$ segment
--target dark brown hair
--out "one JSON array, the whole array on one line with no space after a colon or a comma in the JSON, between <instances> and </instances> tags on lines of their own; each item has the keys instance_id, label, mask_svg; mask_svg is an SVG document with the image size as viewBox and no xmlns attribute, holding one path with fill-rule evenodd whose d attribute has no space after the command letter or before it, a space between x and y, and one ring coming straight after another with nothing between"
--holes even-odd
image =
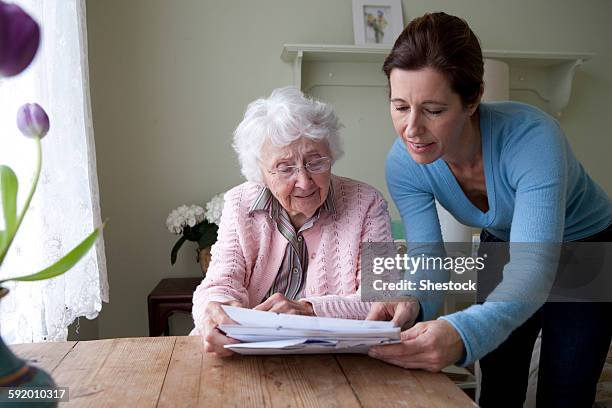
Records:
<instances>
[{"instance_id":1,"label":"dark brown hair","mask_svg":"<svg viewBox=\"0 0 612 408\"><path fill-rule=\"evenodd\" d=\"M483 83L484 66L481 47L478 39L464 19L441 12L426 14L411 21L396 40L390 53L386 58L383 65L383 70L389 80L392 69L417 70L429 67L437 70L447 77L452 90L460 96L464 106L468 106L478 101Z\"/></svg>"}]
</instances>

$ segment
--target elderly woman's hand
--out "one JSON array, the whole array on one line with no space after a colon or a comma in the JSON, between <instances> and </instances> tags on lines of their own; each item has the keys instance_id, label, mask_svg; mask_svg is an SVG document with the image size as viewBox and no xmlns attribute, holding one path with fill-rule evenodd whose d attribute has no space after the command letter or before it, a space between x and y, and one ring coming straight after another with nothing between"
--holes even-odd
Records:
<instances>
[{"instance_id":1,"label":"elderly woman's hand","mask_svg":"<svg viewBox=\"0 0 612 408\"><path fill-rule=\"evenodd\" d=\"M230 319L221 306L225 304L233 306L241 306L240 303L235 301L223 303L212 301L207 304L205 313L204 330L202 338L205 352L212 352L223 357L234 355L234 352L223 347L226 344L232 344L239 343L239 341L228 337L218 330L218 324L235 324L237 323Z\"/></svg>"},{"instance_id":2,"label":"elderly woman's hand","mask_svg":"<svg viewBox=\"0 0 612 408\"><path fill-rule=\"evenodd\" d=\"M262 303L258 305L254 308L255 310L268 311L280 313L315 316L311 303L304 301L293 301L289 299L281 293L275 293Z\"/></svg>"},{"instance_id":3,"label":"elderly woman's hand","mask_svg":"<svg viewBox=\"0 0 612 408\"><path fill-rule=\"evenodd\" d=\"M450 323L444 320L434 320L420 323L401 333L401 343L396 344L371 347L368 354L373 357L395 365L410 369L422 369L433 372L437 372L461 359L464 353L464 345L459 334Z\"/></svg>"},{"instance_id":4,"label":"elderly woman's hand","mask_svg":"<svg viewBox=\"0 0 612 408\"><path fill-rule=\"evenodd\" d=\"M365 320L376 320L391 321L398 327L405 329L413 326L418 316L420 308L419 302L415 299L404 302L377 302L373 304Z\"/></svg>"}]
</instances>

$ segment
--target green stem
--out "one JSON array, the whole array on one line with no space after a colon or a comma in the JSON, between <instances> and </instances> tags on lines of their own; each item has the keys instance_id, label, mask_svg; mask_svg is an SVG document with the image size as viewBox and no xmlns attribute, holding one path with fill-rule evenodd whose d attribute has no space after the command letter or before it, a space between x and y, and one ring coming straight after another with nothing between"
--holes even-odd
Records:
<instances>
[{"instance_id":1,"label":"green stem","mask_svg":"<svg viewBox=\"0 0 612 408\"><path fill-rule=\"evenodd\" d=\"M174 265L176 261L178 252L181 247L184 243L187 240L185 236L181 236L179 240L176 242L171 251L171 264Z\"/></svg>"},{"instance_id":2,"label":"green stem","mask_svg":"<svg viewBox=\"0 0 612 408\"><path fill-rule=\"evenodd\" d=\"M23 208L17 219L14 230L13 231L8 238L8 241L6 246L0 255L0 266L3 260L11 245L14 238L29 207L33 196L36 190L41 170L42 158L42 153L41 142L40 137L34 137L37 149L36 165L33 183L30 190L29 194L26 200Z\"/></svg>"}]
</instances>

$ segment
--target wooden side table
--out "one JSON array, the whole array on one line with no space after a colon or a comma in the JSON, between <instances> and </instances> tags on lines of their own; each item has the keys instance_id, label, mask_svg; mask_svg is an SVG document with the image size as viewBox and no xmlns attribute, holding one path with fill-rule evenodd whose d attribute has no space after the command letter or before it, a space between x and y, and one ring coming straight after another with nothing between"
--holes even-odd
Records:
<instances>
[{"instance_id":1,"label":"wooden side table","mask_svg":"<svg viewBox=\"0 0 612 408\"><path fill-rule=\"evenodd\" d=\"M192 307L192 300L193 294L197 286L201 283L202 278L170 278L162 279L148 296L149 336L169 335L169 328L168 319L175 311L191 313Z\"/></svg>"}]
</instances>

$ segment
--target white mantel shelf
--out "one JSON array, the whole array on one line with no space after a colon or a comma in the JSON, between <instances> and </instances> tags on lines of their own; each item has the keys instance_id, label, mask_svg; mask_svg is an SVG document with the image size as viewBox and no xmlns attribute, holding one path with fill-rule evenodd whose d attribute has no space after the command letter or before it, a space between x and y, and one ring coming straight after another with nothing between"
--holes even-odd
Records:
<instances>
[{"instance_id":1,"label":"white mantel shelf","mask_svg":"<svg viewBox=\"0 0 612 408\"><path fill-rule=\"evenodd\" d=\"M558 115L568 103L571 92L571 88L576 68L593 57L592 53L556 52L513 51L504 50L483 50L483 57L506 62L510 68L510 90L528 90L534 92L547 103L549 112ZM325 64L336 64L333 69L338 69L338 63L382 63L390 50L389 46L327 45L309 44L284 44L281 59L294 65L294 84L303 89L302 75L303 63L319 64L326 68ZM355 76L351 78L351 83L343 82L343 76L333 72L329 72L325 75L314 75L306 88L325 85L362 86L380 86L381 82L372 83L368 78L361 83L355 81Z\"/></svg>"}]
</instances>

